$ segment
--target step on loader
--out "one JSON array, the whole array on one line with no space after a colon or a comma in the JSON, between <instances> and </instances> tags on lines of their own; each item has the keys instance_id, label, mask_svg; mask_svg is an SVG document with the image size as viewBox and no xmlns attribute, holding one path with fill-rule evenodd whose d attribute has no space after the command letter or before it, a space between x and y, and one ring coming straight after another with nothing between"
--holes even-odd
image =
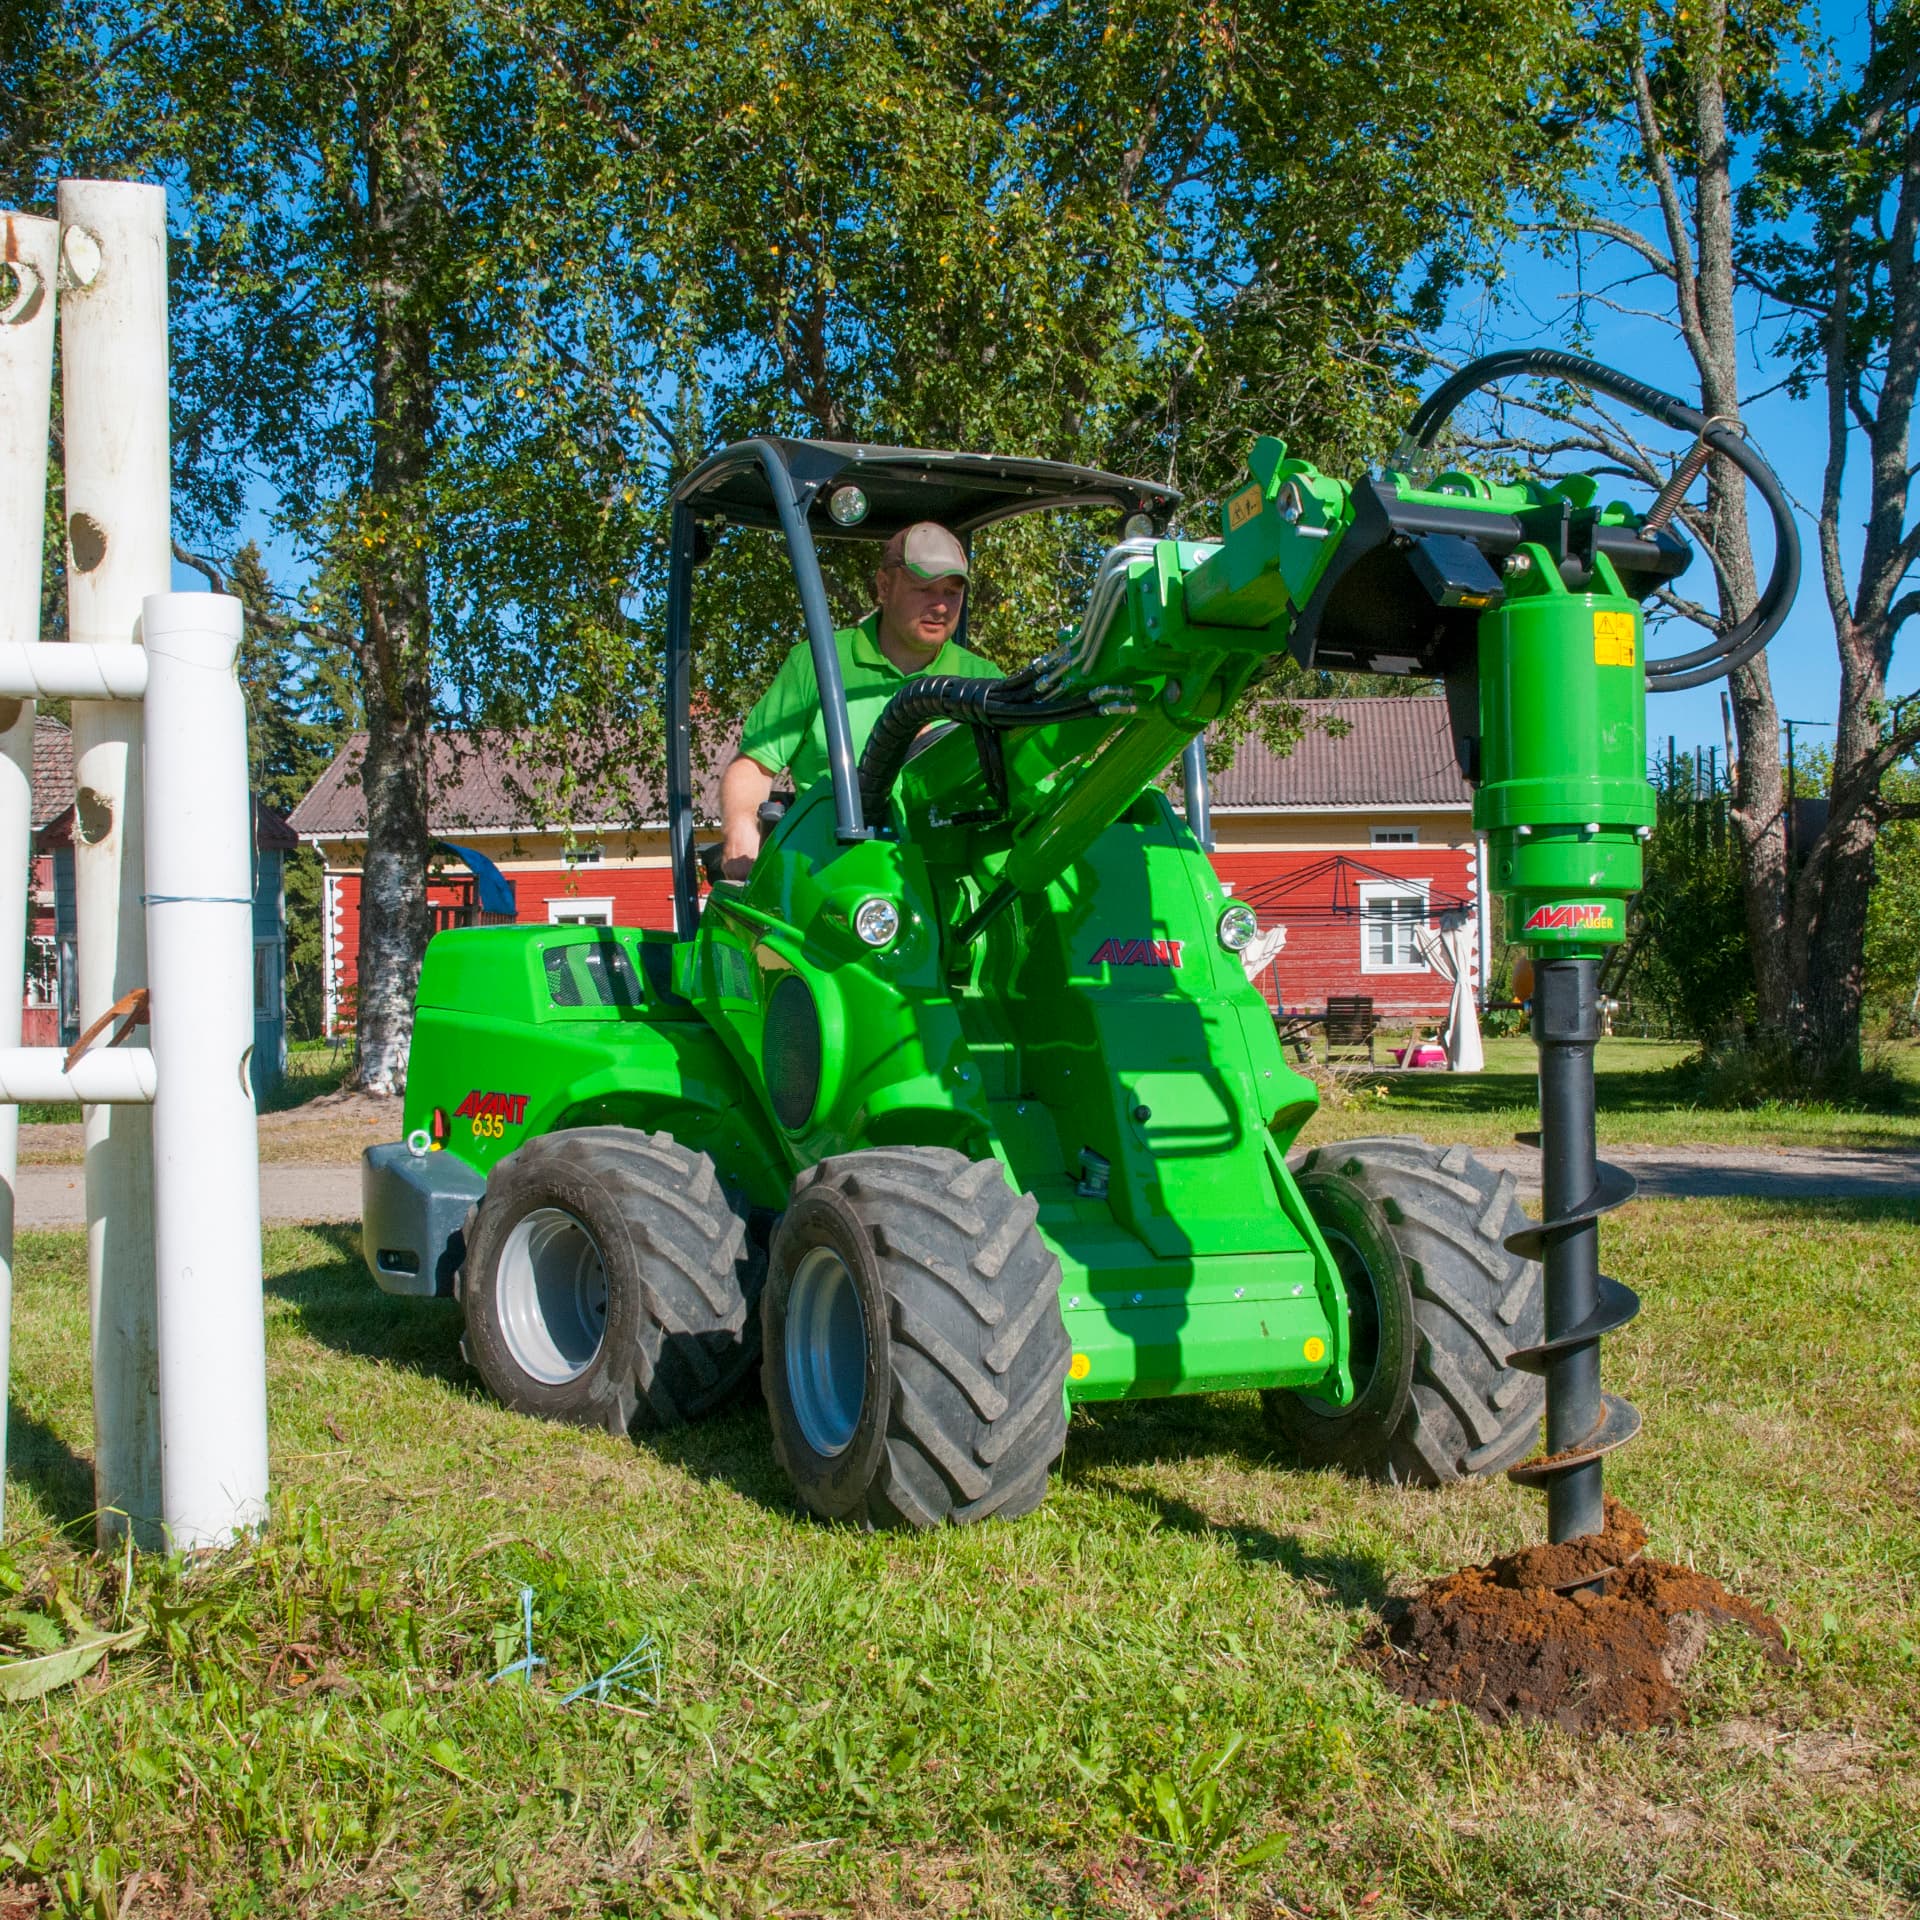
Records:
<instances>
[{"instance_id":1,"label":"step on loader","mask_svg":"<svg viewBox=\"0 0 1920 1920\"><path fill-rule=\"evenodd\" d=\"M1724 674L1767 643L1793 598L1799 551L1778 482L1738 432L1630 378L1565 354L1533 349L1474 363L1427 400L1386 472L1346 483L1261 438L1208 539L1172 532L1177 495L1147 481L1022 459L758 437L716 453L674 490L665 615L669 822L677 932L571 926L484 927L436 936L422 967L403 1140L366 1155L364 1236L371 1271L390 1292L458 1295L469 1362L507 1406L620 1432L699 1419L759 1373L778 1457L804 1507L827 1519L908 1529L1030 1512L1043 1498L1076 1402L1259 1389L1279 1437L1304 1460L1429 1485L1504 1470L1547 1489L1553 1540L1599 1530L1601 1458L1638 1428L1637 1412L1599 1387L1599 1344L1638 1304L1597 1266L1597 1222L1633 1185L1594 1157L1596 963L1621 935L1655 813L1645 765L1645 693ZM1304 665L1439 680L1509 931L1535 958L1545 1219L1463 1148L1392 1136L1289 1154L1316 1104L1238 958L1257 930L1157 781L1183 761L1188 809L1204 820L1202 734L1289 652ZM916 678L895 693L856 760L817 542L882 540L923 519L966 537L1013 514L1104 515L1113 530L1077 632L1001 679ZM691 757L693 578L718 524L775 532L790 556L823 708L830 771L778 814L749 878L700 884ZM1520 373L1577 382L1694 435L1694 449L1645 514L1601 501L1590 476L1500 484L1439 463L1428 449L1468 392ZM1685 485L1717 454L1751 478L1774 515L1774 572L1752 616L1687 655L1649 661L1642 609L1692 558L1673 521Z\"/></svg>"}]
</instances>

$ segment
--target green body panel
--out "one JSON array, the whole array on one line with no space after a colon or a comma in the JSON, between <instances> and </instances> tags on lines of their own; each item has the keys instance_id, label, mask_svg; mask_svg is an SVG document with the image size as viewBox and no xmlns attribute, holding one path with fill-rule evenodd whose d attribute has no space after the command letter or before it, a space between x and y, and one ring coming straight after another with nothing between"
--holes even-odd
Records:
<instances>
[{"instance_id":1,"label":"green body panel","mask_svg":"<svg viewBox=\"0 0 1920 1920\"><path fill-rule=\"evenodd\" d=\"M1060 1260L1072 1397L1097 1399L1276 1385L1350 1402L1346 1301L1335 1265L1284 1163L1317 1094L1283 1059L1269 1011L1219 937L1226 900L1208 859L1154 784L1194 736L1271 665L1356 519L1351 491L1262 439L1209 544L1164 539L1132 560L1105 628L1077 635L1057 683L1104 710L1003 734L1006 807L994 806L971 734L956 727L908 760L872 838L841 844L827 782L803 792L770 835L749 881L716 885L693 938L576 928L507 928L442 934L427 951L406 1104L409 1128L431 1127L477 1089L512 1096L447 1125L444 1146L483 1172L521 1141L557 1127L612 1121L659 1130L713 1155L724 1180L758 1207L783 1208L795 1174L825 1156L886 1144L940 1145L1001 1161ZM1599 924L1639 882L1638 830L1649 822L1638 611L1604 563L1578 593L1532 548L1478 624L1484 783L1475 814L1492 841L1494 882L1522 915L1568 907L1561 924L1524 934L1548 950L1618 937ZM1590 485L1500 487L1446 473L1422 489L1389 475L1403 500L1504 514L1590 501ZM876 898L895 909L898 932L878 948L859 937L857 910Z\"/></svg>"},{"instance_id":2,"label":"green body panel","mask_svg":"<svg viewBox=\"0 0 1920 1920\"><path fill-rule=\"evenodd\" d=\"M433 1133L435 1109L447 1118L444 1148L484 1173L519 1144L560 1127L620 1123L669 1133L708 1153L753 1205L783 1206L790 1176L720 1041L691 1005L656 992L640 956L643 942L672 946L672 936L629 929L506 926L445 931L430 942L422 968L405 1103L406 1130ZM477 1092L482 1110L462 1115L458 1110Z\"/></svg>"}]
</instances>

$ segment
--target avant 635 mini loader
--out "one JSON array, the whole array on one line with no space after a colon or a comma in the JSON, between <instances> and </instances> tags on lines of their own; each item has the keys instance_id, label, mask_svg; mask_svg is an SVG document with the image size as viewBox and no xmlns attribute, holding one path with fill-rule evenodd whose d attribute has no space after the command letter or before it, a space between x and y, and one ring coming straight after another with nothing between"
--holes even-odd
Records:
<instances>
[{"instance_id":1,"label":"avant 635 mini loader","mask_svg":"<svg viewBox=\"0 0 1920 1920\"><path fill-rule=\"evenodd\" d=\"M422 968L402 1142L367 1155L364 1247L383 1287L461 1298L469 1360L509 1406L617 1430L700 1417L759 1365L777 1453L805 1505L829 1518L909 1528L1031 1511L1064 1447L1070 1402L1254 1388L1304 1456L1427 1483L1506 1468L1547 1487L1554 1540L1599 1528L1601 1456L1637 1429L1638 1414L1599 1388L1598 1344L1638 1303L1596 1268L1597 1218L1633 1188L1593 1155L1596 958L1619 938L1655 807L1644 769L1645 690L1708 680L1764 646L1791 602L1799 560L1790 515L1771 474L1739 437L1639 382L1562 354L1530 351L1476 363L1424 404L1391 471L1347 485L1260 439L1208 542L1164 533L1176 496L1147 482L1024 460L759 438L714 455L674 493L667 612L670 824L678 936L628 928L498 927L440 934ZM1546 1219L1536 1227L1466 1150L1386 1138L1285 1157L1316 1104L1238 961L1253 915L1224 895L1196 838L1153 782L1185 752L1190 797L1205 778L1196 738L1289 649L1306 664L1442 678L1509 929L1535 952ZM924 678L902 685L855 764L816 539L879 540L923 517L966 533L1011 515L1065 508L1111 512L1119 525L1076 636L999 681ZM691 586L709 527L722 520L785 536L823 699L832 773L786 806L747 882L716 881L699 911L689 743ZM1597 501L1591 479L1507 486L1428 467L1422 452L1465 392L1525 371L1582 381L1697 435L1696 448L1645 518ZM1668 523L1711 449L1738 463L1774 511L1775 573L1752 618L1679 660L1645 660L1640 604L1692 557Z\"/></svg>"}]
</instances>

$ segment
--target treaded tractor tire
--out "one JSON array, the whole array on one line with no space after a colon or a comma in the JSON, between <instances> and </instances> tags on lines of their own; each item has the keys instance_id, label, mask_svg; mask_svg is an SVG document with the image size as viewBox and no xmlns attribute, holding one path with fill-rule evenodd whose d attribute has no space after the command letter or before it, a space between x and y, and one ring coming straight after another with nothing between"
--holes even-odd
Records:
<instances>
[{"instance_id":1,"label":"treaded tractor tire","mask_svg":"<svg viewBox=\"0 0 1920 1920\"><path fill-rule=\"evenodd\" d=\"M820 1517L878 1528L918 1529L1028 1513L1039 1505L1066 1440L1064 1386L1070 1351L1059 1306L1060 1266L1036 1228L1037 1203L1010 1190L1000 1164L944 1149L904 1147L865 1150L824 1160L800 1175L773 1243L763 1304L763 1381L776 1455L804 1506Z\"/></svg>"},{"instance_id":2,"label":"treaded tractor tire","mask_svg":"<svg viewBox=\"0 0 1920 1920\"><path fill-rule=\"evenodd\" d=\"M1506 1356L1543 1338L1542 1274L1539 1265L1506 1251L1503 1240L1526 1225L1511 1175L1494 1173L1463 1146L1439 1147L1413 1135L1345 1141L1310 1150L1292 1164L1303 1197L1344 1270L1353 1317L1356 1401L1342 1410L1284 1390L1262 1395L1269 1422L1292 1451L1309 1464L1428 1486L1501 1471L1527 1454L1539 1438L1544 1382L1506 1365Z\"/></svg>"},{"instance_id":3,"label":"treaded tractor tire","mask_svg":"<svg viewBox=\"0 0 1920 1920\"><path fill-rule=\"evenodd\" d=\"M759 1358L758 1292L765 1265L707 1155L684 1148L669 1136L613 1126L560 1130L529 1142L500 1161L465 1224L466 1259L455 1284L465 1319L463 1354L502 1403L513 1410L617 1433L675 1426L712 1412L739 1389Z\"/></svg>"}]
</instances>

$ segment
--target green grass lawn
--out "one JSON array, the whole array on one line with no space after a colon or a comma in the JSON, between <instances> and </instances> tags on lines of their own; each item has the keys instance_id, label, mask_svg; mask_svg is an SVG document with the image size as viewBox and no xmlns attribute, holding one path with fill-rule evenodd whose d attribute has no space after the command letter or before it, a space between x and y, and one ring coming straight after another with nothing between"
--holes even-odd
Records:
<instances>
[{"instance_id":1,"label":"green grass lawn","mask_svg":"<svg viewBox=\"0 0 1920 1920\"><path fill-rule=\"evenodd\" d=\"M1601 1042L1595 1054L1599 1138L1618 1145L1787 1146L1910 1150L1920 1147L1920 1048L1908 1043L1888 1050L1885 1063L1897 1077L1905 1097L1893 1112L1774 1104L1747 1109L1707 1108L1687 1101L1670 1071L1696 1051L1690 1043L1615 1039ZM1516 1132L1537 1127L1536 1050L1530 1038L1488 1039L1486 1072L1475 1075L1422 1072L1343 1075L1303 1138L1303 1144L1381 1132L1417 1132L1476 1145L1510 1145Z\"/></svg>"},{"instance_id":2,"label":"green grass lawn","mask_svg":"<svg viewBox=\"0 0 1920 1920\"><path fill-rule=\"evenodd\" d=\"M1607 1222L1608 1267L1644 1290L1643 1319L1607 1349L1609 1379L1639 1400L1648 1426L1610 1481L1650 1521L1656 1552L1697 1563L1778 1612L1798 1659L1777 1675L1740 1644L1720 1644L1692 1681L1693 1723L1659 1735L1584 1740L1408 1708L1344 1659L1388 1590L1538 1536L1542 1503L1502 1482L1432 1495L1300 1472L1270 1457L1252 1396L1166 1402L1076 1416L1064 1476L1033 1519L925 1537L862 1537L800 1518L774 1470L757 1408L644 1444L538 1425L491 1405L459 1363L455 1310L378 1296L341 1232L277 1231L268 1244L276 1524L260 1545L194 1573L143 1562L127 1596L116 1565L59 1544L91 1504L83 1265L78 1234L21 1238L5 1575L42 1614L56 1591L94 1620L148 1619L148 1642L84 1683L0 1715L0 1912L268 1914L663 1914L1457 1916L1900 1916L1920 1904L1920 1345L1912 1336L1920 1208L1882 1203L1639 1202ZM660 1702L558 1703L645 1635L664 1659ZM519 1588L534 1589L541 1685L486 1682L517 1646Z\"/></svg>"}]
</instances>

